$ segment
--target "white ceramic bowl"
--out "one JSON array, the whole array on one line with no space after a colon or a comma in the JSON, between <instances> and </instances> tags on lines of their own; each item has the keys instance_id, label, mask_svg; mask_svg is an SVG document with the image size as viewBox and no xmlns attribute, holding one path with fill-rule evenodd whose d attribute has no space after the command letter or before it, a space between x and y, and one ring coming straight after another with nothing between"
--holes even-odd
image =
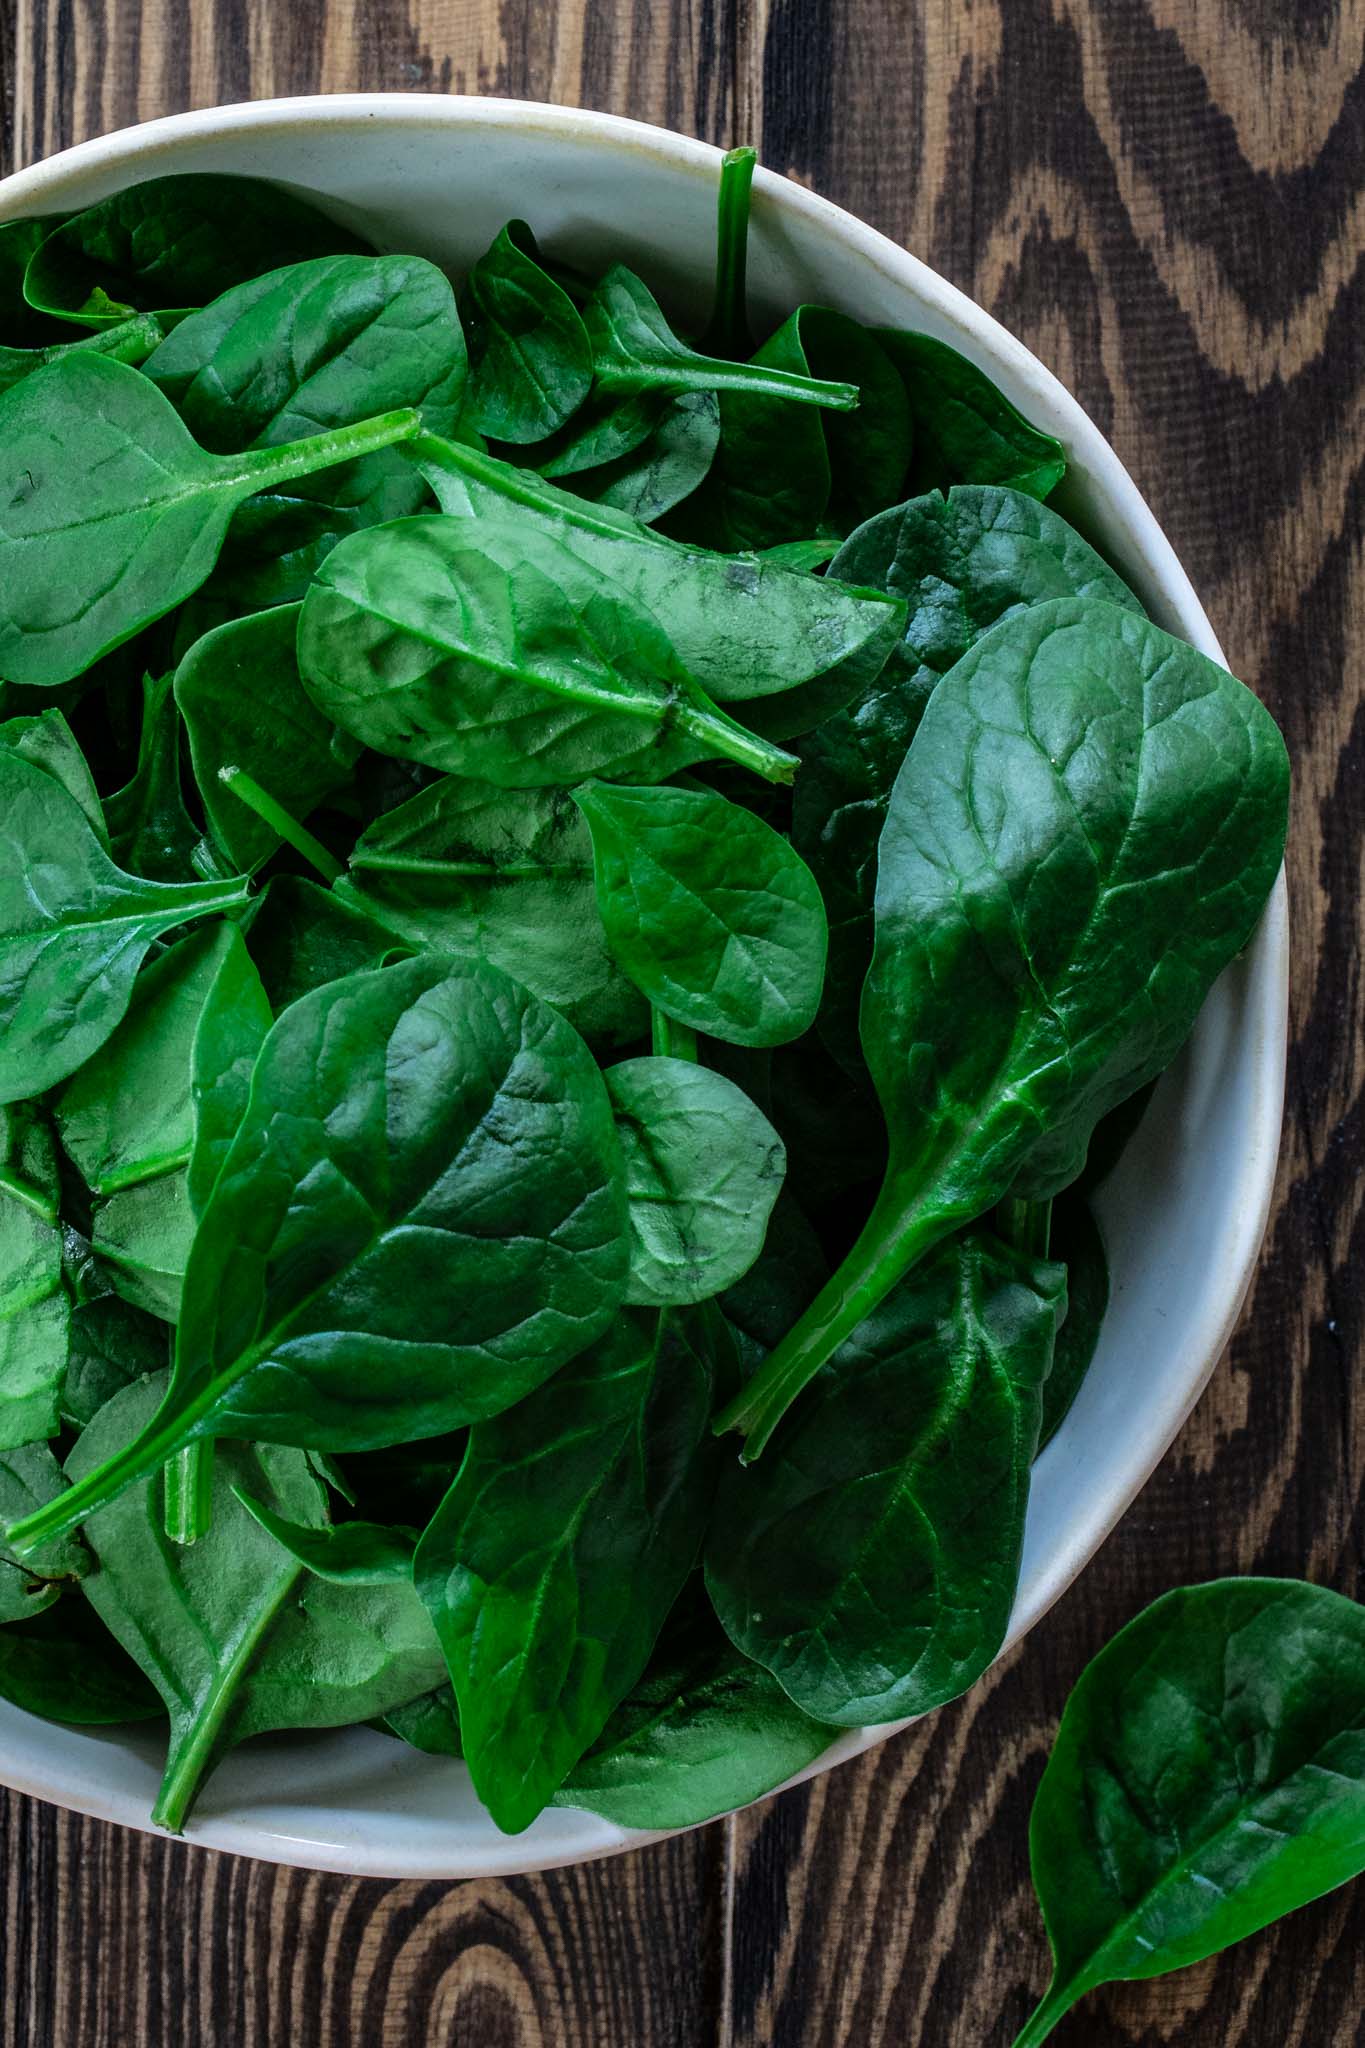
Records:
<instances>
[{"instance_id":1,"label":"white ceramic bowl","mask_svg":"<svg viewBox=\"0 0 1365 2048\"><path fill-rule=\"evenodd\" d=\"M554 253L593 270L617 257L637 266L668 301L706 308L711 277L718 151L699 142L607 115L496 100L360 94L273 101L178 115L85 144L0 182L0 219L78 208L130 183L174 171L255 174L300 189L384 248L418 252L459 271L481 252L509 215L525 216ZM1160 1460L1207 1382L1239 1314L1266 1224L1279 1140L1286 1041L1287 927L1283 876L1253 945L1212 992L1187 1051L1168 1075L1100 1205L1112 1256L1113 1297L1097 1356L1072 1413L1036 1468L1011 1643L1032 1627L1090 1558ZM254 1742L219 1766L201 1796L187 1834L205 1845L290 1864L393 1877L459 1877L516 1872L585 1860L654 1840L580 1813L552 1810L516 1839L500 1835L473 1796L464 1767L422 1756L367 1730ZM757 315L775 321L800 301L822 301L869 321L916 327L946 339L981 365L1030 417L1064 442L1072 468L1057 502L1110 556L1158 622L1218 660L1221 649L1181 567L1126 471L1077 403L1016 338L912 256L828 202L761 169L756 176L749 291ZM157 1733L93 1733L47 1724L0 1703L0 1777L14 1788L99 1817L146 1828L162 1765ZM893 1732L885 1727L844 1733L805 1776L852 1757Z\"/></svg>"}]
</instances>

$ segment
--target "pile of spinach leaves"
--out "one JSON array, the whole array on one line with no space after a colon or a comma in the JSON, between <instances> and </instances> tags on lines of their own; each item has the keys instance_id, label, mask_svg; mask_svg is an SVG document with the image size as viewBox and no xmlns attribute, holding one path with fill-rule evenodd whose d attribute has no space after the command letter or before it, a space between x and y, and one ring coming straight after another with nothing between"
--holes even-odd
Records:
<instances>
[{"instance_id":1,"label":"pile of spinach leaves","mask_svg":"<svg viewBox=\"0 0 1365 2048\"><path fill-rule=\"evenodd\" d=\"M801 306L755 347L744 286L752 152L723 166L715 308L679 330L631 270L582 277L511 221L458 286L418 256L375 252L303 199L242 178L154 178L69 218L0 225L0 1694L60 1721L169 1720L159 1821L179 1828L213 1763L253 1732L371 1722L424 1749L463 1756L495 1821L517 1830L555 1800L638 1826L683 1826L760 1795L819 1756L838 1727L922 1712L968 1687L999 1649L1014 1593L1032 1461L1083 1379L1105 1311L1105 1253L1087 1195L1222 969L1249 940L1282 858L1288 775L1279 732L1240 682L1150 622L1110 565L1048 503L1066 454L945 342Z\"/></svg>"}]
</instances>

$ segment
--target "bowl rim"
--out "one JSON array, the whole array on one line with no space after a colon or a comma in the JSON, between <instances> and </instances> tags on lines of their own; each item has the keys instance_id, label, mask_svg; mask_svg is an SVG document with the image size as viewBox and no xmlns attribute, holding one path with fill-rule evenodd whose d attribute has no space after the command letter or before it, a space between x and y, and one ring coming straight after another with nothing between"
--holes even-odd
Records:
<instances>
[{"instance_id":1,"label":"bowl rim","mask_svg":"<svg viewBox=\"0 0 1365 2048\"><path fill-rule=\"evenodd\" d=\"M240 102L163 116L80 143L0 179L0 222L59 205L64 182L125 168L156 176L156 157L176 158L183 143L239 135L331 129L348 125L537 132L601 153L640 155L715 183L722 148L627 116L538 102L452 94L349 92ZM1181 1340L1191 1362L1187 1377L1149 1417L1123 1485L1074 1518L1067 1540L1019 1592L1001 1658L1033 1628L1085 1567L1152 1475L1207 1386L1244 1307L1269 1219L1279 1152L1287 1052L1289 947L1286 876L1282 869L1250 947L1245 1029L1255 1037L1255 1118L1245 1131L1240 1179L1228 1197L1235 1214L1227 1242L1227 1282ZM1174 550L1123 464L1081 404L1021 340L929 265L848 211L791 179L759 166L754 199L832 234L892 284L915 292L967 353L1024 380L1052 432L1084 450L1085 466L1101 498L1108 500L1190 644L1226 666L1220 643ZM510 1875L590 1861L672 1838L689 1828L634 1830L599 1823L601 1837L589 1849L527 1853L523 1838L507 1838L506 1853L477 1859L404 1857L394 1841L309 1842L223 1813L191 1821L184 1838L197 1845L299 1867L392 1878ZM82 1813L160 1834L130 1795L92 1781L75 1793L59 1778L0 1760L0 1781L15 1790ZM775 1790L800 1784L871 1749L910 1721L846 1730L814 1761Z\"/></svg>"}]
</instances>

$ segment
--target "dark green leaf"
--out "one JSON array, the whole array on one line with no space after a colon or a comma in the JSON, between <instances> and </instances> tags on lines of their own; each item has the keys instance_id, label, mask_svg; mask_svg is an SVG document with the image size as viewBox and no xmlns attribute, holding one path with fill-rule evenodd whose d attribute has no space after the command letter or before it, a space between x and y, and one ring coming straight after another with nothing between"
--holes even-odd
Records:
<instances>
[{"instance_id":1,"label":"dark green leaf","mask_svg":"<svg viewBox=\"0 0 1365 2048\"><path fill-rule=\"evenodd\" d=\"M481 433L518 444L543 440L565 423L586 399L592 383L592 351L583 322L568 294L542 269L534 237L525 222L510 221L469 273L460 302L469 345L470 377L465 416Z\"/></svg>"},{"instance_id":2,"label":"dark green leaf","mask_svg":"<svg viewBox=\"0 0 1365 2048\"><path fill-rule=\"evenodd\" d=\"M17 349L0 345L0 393L6 391L23 378L75 351L96 353L132 365L141 365L163 339L163 329L153 316L141 316L78 339L27 349Z\"/></svg>"},{"instance_id":3,"label":"dark green leaf","mask_svg":"<svg viewBox=\"0 0 1365 2048\"><path fill-rule=\"evenodd\" d=\"M0 748L11 750L53 778L79 805L100 843L108 851L109 841L105 815L88 763L61 710L53 707L34 715L13 717L0 725Z\"/></svg>"},{"instance_id":4,"label":"dark green leaf","mask_svg":"<svg viewBox=\"0 0 1365 2048\"><path fill-rule=\"evenodd\" d=\"M28 1620L52 1605L67 1586L83 1576L92 1566L90 1554L78 1537L68 1536L43 1547L21 1563L9 1549L0 1546L0 1624L8 1625ZM58 1497L68 1484L56 1459L45 1443L33 1442L0 1452L0 1516L6 1524ZM0 1677L0 1697L7 1696Z\"/></svg>"},{"instance_id":5,"label":"dark green leaf","mask_svg":"<svg viewBox=\"0 0 1365 2048\"><path fill-rule=\"evenodd\" d=\"M261 980L237 926L226 926L227 937L216 950L216 970L194 1032L190 1060L194 1140L186 1174L186 1192L191 1212L197 1217L206 1206L245 1111L254 1064L273 1019Z\"/></svg>"},{"instance_id":6,"label":"dark green leaf","mask_svg":"<svg viewBox=\"0 0 1365 2048\"><path fill-rule=\"evenodd\" d=\"M354 1521L324 1528L289 1520L239 1486L235 1496L259 1524L312 1574L333 1584L368 1585L412 1582L414 1554L419 1533L416 1529Z\"/></svg>"},{"instance_id":7,"label":"dark green leaf","mask_svg":"<svg viewBox=\"0 0 1365 2048\"><path fill-rule=\"evenodd\" d=\"M132 1444L48 1511L65 1528L117 1495L198 1435L239 1435L326 1450L366 1449L444 1432L513 1404L601 1333L622 1301L628 1258L622 1164L605 1089L588 1049L558 1014L486 964L429 956L329 984L296 1002L274 1025L254 1070L249 1106L194 1239L180 1320L175 1375L163 1409ZM31 1518L24 1542L55 1533Z\"/></svg>"},{"instance_id":8,"label":"dark green leaf","mask_svg":"<svg viewBox=\"0 0 1365 2048\"><path fill-rule=\"evenodd\" d=\"M1283 1579L1220 1581L1167 1594L1132 1622L1088 1666L1071 1696L1035 1803L1030 1836L1034 1879L1056 1958L1052 1987L1014 2046L1036 2048L1078 1998L1105 1981L1148 1979L1202 1960L1365 1871L1365 1609L1326 1589Z\"/></svg>"},{"instance_id":9,"label":"dark green leaf","mask_svg":"<svg viewBox=\"0 0 1365 2048\"><path fill-rule=\"evenodd\" d=\"M664 1630L644 1675L613 1713L597 1740L574 1766L552 1804L588 1809L621 1826L643 1829L688 1828L761 1797L818 1759L837 1733L802 1714L767 1671L743 1658L723 1636L704 1597L685 1594Z\"/></svg>"},{"instance_id":10,"label":"dark green leaf","mask_svg":"<svg viewBox=\"0 0 1365 2048\"><path fill-rule=\"evenodd\" d=\"M291 875L274 875L246 925L248 949L257 967L271 1008L277 1013L324 984L368 968L376 968L409 948L389 929L307 878Z\"/></svg>"},{"instance_id":11,"label":"dark green leaf","mask_svg":"<svg viewBox=\"0 0 1365 2048\"><path fill-rule=\"evenodd\" d=\"M715 1461L705 1455L712 1387L711 1368L672 1318L620 1316L599 1342L513 1410L473 1428L465 1464L419 1546L415 1578L441 1638L455 1687L463 1748L476 1789L500 1827L516 1833L535 1818L644 1669L663 1620L695 1561L710 1504Z\"/></svg>"},{"instance_id":12,"label":"dark green leaf","mask_svg":"<svg viewBox=\"0 0 1365 2048\"><path fill-rule=\"evenodd\" d=\"M1071 1188L1052 1204L1049 1257L1065 1264L1067 1276L1067 1314L1056 1343L1052 1370L1044 1390L1039 1450L1051 1440L1067 1416L1094 1357L1110 1295L1108 1263L1104 1239L1091 1206L1082 1194Z\"/></svg>"},{"instance_id":13,"label":"dark green leaf","mask_svg":"<svg viewBox=\"0 0 1365 2048\"><path fill-rule=\"evenodd\" d=\"M446 512L478 518L508 516L511 508L558 540L582 561L628 591L662 626L681 662L714 700L725 704L789 691L819 676L840 693L852 694L870 683L895 645L903 620L899 599L811 577L759 557L738 560L666 540L618 511L590 505L534 476L472 449L423 437L414 452Z\"/></svg>"},{"instance_id":14,"label":"dark green leaf","mask_svg":"<svg viewBox=\"0 0 1365 2048\"><path fill-rule=\"evenodd\" d=\"M425 1754L463 1757L457 1709L452 1688L448 1682L385 1715L377 1725Z\"/></svg>"},{"instance_id":15,"label":"dark green leaf","mask_svg":"<svg viewBox=\"0 0 1365 2048\"><path fill-rule=\"evenodd\" d=\"M233 1485L248 1489L288 1519L321 1527L326 1521L325 1494L301 1450L232 1444L217 1448L209 1531L190 1547L166 1542L158 1480L151 1477L93 1516L86 1531L100 1567L82 1585L94 1609L165 1699L171 1722L168 1760L153 1818L178 1831L207 1770L230 1746L252 1735L282 1728L338 1726L371 1718L434 1686L441 1673L440 1651L412 1587L340 1587L312 1577L239 1504ZM150 1421L161 1389L149 1380L117 1394L85 1432L68 1462L68 1473L80 1480L136 1438Z\"/></svg>"},{"instance_id":16,"label":"dark green leaf","mask_svg":"<svg viewBox=\"0 0 1365 2048\"><path fill-rule=\"evenodd\" d=\"M630 1212L631 1264L626 1299L656 1308L705 1301L738 1281L758 1256L785 1170L785 1152L777 1132L741 1089L715 1071L679 1059L646 1057L620 1062L604 1074L624 1155Z\"/></svg>"},{"instance_id":17,"label":"dark green leaf","mask_svg":"<svg viewBox=\"0 0 1365 2048\"><path fill-rule=\"evenodd\" d=\"M585 1036L619 1042L641 1036L647 1025L645 1002L609 954L596 908L590 834L568 794L556 789L510 791L453 775L437 781L367 827L351 853L351 876L335 885L338 898L378 918L412 948L473 954L512 974L537 996L556 1005Z\"/></svg>"},{"instance_id":18,"label":"dark green leaf","mask_svg":"<svg viewBox=\"0 0 1365 2048\"><path fill-rule=\"evenodd\" d=\"M118 1292L131 1304L167 1322L177 1323L181 1311L183 1287L196 1221L189 1199L186 1175L182 1169L123 1189L95 1207L92 1229L92 1247Z\"/></svg>"},{"instance_id":19,"label":"dark green leaf","mask_svg":"<svg viewBox=\"0 0 1365 2048\"><path fill-rule=\"evenodd\" d=\"M696 492L710 469L719 440L720 418L716 396L707 391L689 391L672 398L649 397L616 401L615 418L628 413L644 431L631 434L632 446L617 457L591 466L571 462L562 448L555 464L545 466L545 475L569 475L571 489L582 498L625 513L644 523L660 519Z\"/></svg>"},{"instance_id":20,"label":"dark green leaf","mask_svg":"<svg viewBox=\"0 0 1365 2048\"><path fill-rule=\"evenodd\" d=\"M921 333L881 328L876 336L902 375L914 423L914 461L910 483L916 491L945 490L955 484L990 484L1006 486L1044 500L1066 472L1066 452L1055 438L1033 427L975 364L942 341Z\"/></svg>"},{"instance_id":21,"label":"dark green leaf","mask_svg":"<svg viewBox=\"0 0 1365 2048\"><path fill-rule=\"evenodd\" d=\"M254 179L196 174L149 179L101 200L49 234L29 259L24 290L30 306L92 327L115 323L133 309L178 312L205 304L229 286L256 277L265 266L365 247L358 239L285 189Z\"/></svg>"},{"instance_id":22,"label":"dark green leaf","mask_svg":"<svg viewBox=\"0 0 1365 2048\"><path fill-rule=\"evenodd\" d=\"M78 353L32 374L0 398L0 675L25 685L50 686L67 680L196 591L214 566L232 511L253 493L411 436L419 424L416 413L393 414L287 446L212 457L195 444L167 400L138 372L103 357Z\"/></svg>"},{"instance_id":23,"label":"dark green leaf","mask_svg":"<svg viewBox=\"0 0 1365 2048\"><path fill-rule=\"evenodd\" d=\"M233 792L222 771L231 768L244 770L300 822L351 778L354 749L335 750L336 729L319 711L300 682L294 649L300 607L291 604L223 625L194 643L175 672L175 697L188 734L195 776L213 835L234 865L245 870L267 859L280 845L280 836Z\"/></svg>"},{"instance_id":24,"label":"dark green leaf","mask_svg":"<svg viewBox=\"0 0 1365 2048\"><path fill-rule=\"evenodd\" d=\"M306 686L324 715L369 746L434 767L515 788L567 784L593 772L660 777L709 754L729 757L776 781L790 779L790 758L736 726L693 681L653 617L619 585L582 561L553 535L522 519L424 517L354 535L328 557L306 599L299 630L299 662Z\"/></svg>"},{"instance_id":25,"label":"dark green leaf","mask_svg":"<svg viewBox=\"0 0 1365 2048\"><path fill-rule=\"evenodd\" d=\"M787 1423L771 1456L753 1468L731 1463L723 1478L707 1552L707 1584L726 1632L741 1651L771 1670L797 1705L820 1720L852 1727L924 1713L961 1693L987 1668L1004 1639L1015 1591L1043 1391L1066 1298L1063 1268L1026 1259L985 1234L951 1241L879 1305L835 1355Z\"/></svg>"},{"instance_id":26,"label":"dark green leaf","mask_svg":"<svg viewBox=\"0 0 1365 2048\"><path fill-rule=\"evenodd\" d=\"M136 972L152 941L187 920L244 901L244 883L150 883L122 873L103 850L79 805L37 767L0 751L0 1101L35 1096L81 1066L117 1026L129 1004ZM33 872L43 873L43 896L33 892Z\"/></svg>"},{"instance_id":27,"label":"dark green leaf","mask_svg":"<svg viewBox=\"0 0 1365 2048\"><path fill-rule=\"evenodd\" d=\"M62 1419L78 1430L86 1427L106 1401L125 1386L149 1374L166 1371L170 1363L170 1333L165 1322L138 1309L114 1293L77 1303L71 1310L68 1359L61 1394Z\"/></svg>"},{"instance_id":28,"label":"dark green leaf","mask_svg":"<svg viewBox=\"0 0 1365 2048\"><path fill-rule=\"evenodd\" d=\"M23 1710L50 1720L82 1725L114 1725L161 1718L165 1711L160 1697L83 1600L69 1596L36 1619L0 1630L0 1697Z\"/></svg>"},{"instance_id":29,"label":"dark green leaf","mask_svg":"<svg viewBox=\"0 0 1365 2048\"><path fill-rule=\"evenodd\" d=\"M831 564L831 575L892 593L909 605L903 636L880 673L855 703L810 731L801 744L802 768L793 805L793 841L813 868L830 912L830 957L821 1025L840 1060L861 1068L857 1010L872 951L877 847L894 780L938 680L1000 619L1032 603L1069 595L1100 598L1139 612L1138 602L1097 553L1057 515L1019 492L991 487L957 487L945 498L935 493L881 513L851 535Z\"/></svg>"},{"instance_id":30,"label":"dark green leaf","mask_svg":"<svg viewBox=\"0 0 1365 2048\"><path fill-rule=\"evenodd\" d=\"M1289 787L1284 743L1264 707L1223 669L1137 615L1100 602L1064 598L1028 608L988 632L936 688L896 783L879 848L875 953L862 1004L862 1043L890 1130L890 1167L870 1220L844 1267L725 1418L763 1441L795 1393L931 1245L1006 1196L1045 1201L1079 1173L1095 1122L1171 1063L1215 978L1250 938L1282 859Z\"/></svg>"},{"instance_id":31,"label":"dark green leaf","mask_svg":"<svg viewBox=\"0 0 1365 2048\"><path fill-rule=\"evenodd\" d=\"M698 1031L742 1045L768 1046L794 1039L811 1024L819 1003L827 939L823 904L811 873L783 838L764 822L718 794L698 788L628 788L594 781L573 792L592 830L599 910L613 954L654 1006Z\"/></svg>"},{"instance_id":32,"label":"dark green leaf","mask_svg":"<svg viewBox=\"0 0 1365 2048\"><path fill-rule=\"evenodd\" d=\"M103 800L113 857L132 872L157 881L185 881L193 874L192 855L201 835L184 805L180 766L180 722L173 692L174 673L169 672L158 678L143 677L142 720L136 768L129 783Z\"/></svg>"}]
</instances>

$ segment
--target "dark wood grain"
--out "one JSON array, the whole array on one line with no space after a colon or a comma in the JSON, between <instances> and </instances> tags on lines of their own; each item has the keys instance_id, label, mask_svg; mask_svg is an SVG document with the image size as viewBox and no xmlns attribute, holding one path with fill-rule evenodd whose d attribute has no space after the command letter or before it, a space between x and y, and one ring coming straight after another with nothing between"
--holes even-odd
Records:
<instances>
[{"instance_id":1,"label":"dark wood grain","mask_svg":"<svg viewBox=\"0 0 1365 2048\"><path fill-rule=\"evenodd\" d=\"M467 1886L393 1885L274 1870L140 1838L12 1798L0 1804L0 2048L412 2048L429 2043L484 2048L1004 2048L1046 1975L1046 1951L1027 1883L1026 1828L1031 1796L1069 1684L1112 1631L1168 1585L1247 1568L1312 1577L1365 1598L1365 1345L1358 1278L1365 1249L1365 1036L1360 1028L1365 747L1365 0L441 0L438 0L0 0L0 166L28 161L87 135L184 105L348 87L488 91L610 107L724 140L756 139L767 162L813 184L911 246L1001 317L1064 377L1113 440L1181 551L1237 669L1260 687L1285 725L1298 771L1292 849L1294 988L1286 1136L1272 1228L1247 1317L1203 1405L1119 1532L1036 1635L966 1701L840 1773L684 1841L576 1873ZM1365 2042L1365 1885L1357 1885L1196 1972L1099 1996L1056 2037L1097 2048L1360 2048Z\"/></svg>"}]
</instances>

